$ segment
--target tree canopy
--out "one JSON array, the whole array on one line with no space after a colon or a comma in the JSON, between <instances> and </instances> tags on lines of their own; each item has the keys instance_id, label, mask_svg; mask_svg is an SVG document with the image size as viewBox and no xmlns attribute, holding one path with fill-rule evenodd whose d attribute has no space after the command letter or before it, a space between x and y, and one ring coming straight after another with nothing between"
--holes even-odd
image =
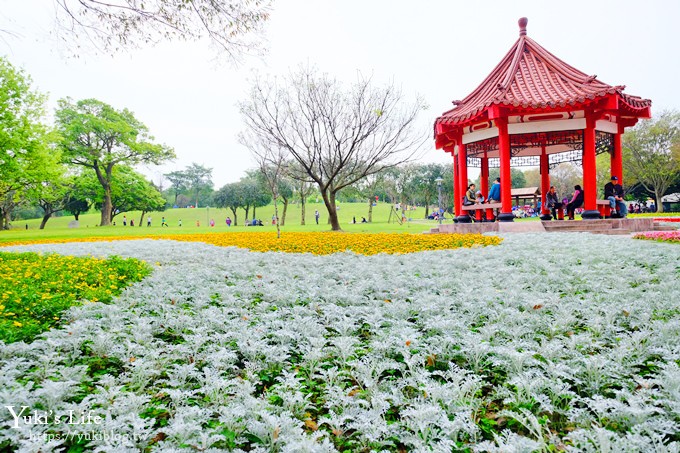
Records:
<instances>
[{"instance_id":1,"label":"tree canopy","mask_svg":"<svg viewBox=\"0 0 680 453\"><path fill-rule=\"evenodd\" d=\"M45 174L58 160L58 153L48 147L53 138L48 127L44 123L46 97L32 89L30 77L22 70L16 68L5 58L0 57L0 194L3 228L8 228L11 211L15 204L15 199L21 191L30 185L46 179Z\"/></svg>"},{"instance_id":2,"label":"tree canopy","mask_svg":"<svg viewBox=\"0 0 680 453\"><path fill-rule=\"evenodd\" d=\"M113 168L119 164L130 166L142 163L158 164L175 157L174 151L166 146L153 143L153 139L145 125L135 118L128 109L117 110L109 105L94 99L81 100L75 103L69 99L61 99L56 116L57 125L62 137L61 144L64 162L93 170L104 191L104 197L101 209L101 226L109 225L111 221L112 204L111 199Z\"/></svg>"},{"instance_id":3,"label":"tree canopy","mask_svg":"<svg viewBox=\"0 0 680 453\"><path fill-rule=\"evenodd\" d=\"M654 196L658 208L662 213L663 205L661 199L670 187L680 179L680 113L676 111L664 111L655 119L640 122L623 136L622 141L624 170L631 175Z\"/></svg>"}]
</instances>

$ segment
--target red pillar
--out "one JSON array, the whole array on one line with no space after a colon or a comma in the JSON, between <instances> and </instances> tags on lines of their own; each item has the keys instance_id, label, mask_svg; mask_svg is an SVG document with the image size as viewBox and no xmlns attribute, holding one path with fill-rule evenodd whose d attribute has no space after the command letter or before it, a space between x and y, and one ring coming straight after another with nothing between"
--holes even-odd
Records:
<instances>
[{"instance_id":1,"label":"red pillar","mask_svg":"<svg viewBox=\"0 0 680 453\"><path fill-rule=\"evenodd\" d=\"M611 158L611 176L617 176L619 184L623 185L623 166L622 155L621 136L623 132L623 128L619 126L618 134L614 134L614 147L612 151Z\"/></svg>"},{"instance_id":2,"label":"red pillar","mask_svg":"<svg viewBox=\"0 0 680 453\"><path fill-rule=\"evenodd\" d=\"M581 218L588 219L595 219L600 217L600 213L597 209L596 156L595 147L596 143L595 124L595 119L592 114L586 113L586 128L584 131L583 155L582 159L583 175L584 205L584 211Z\"/></svg>"},{"instance_id":3,"label":"red pillar","mask_svg":"<svg viewBox=\"0 0 680 453\"><path fill-rule=\"evenodd\" d=\"M540 160L541 189L541 220L550 220L552 217L549 210L546 205L546 194L548 193L550 186L549 163L549 157L546 151L545 145L543 145Z\"/></svg>"},{"instance_id":4,"label":"red pillar","mask_svg":"<svg viewBox=\"0 0 680 453\"><path fill-rule=\"evenodd\" d=\"M456 155L452 153L453 155L453 197L454 215L459 216L461 212L462 196L463 195L459 196L459 175L457 157Z\"/></svg>"},{"instance_id":5,"label":"red pillar","mask_svg":"<svg viewBox=\"0 0 680 453\"><path fill-rule=\"evenodd\" d=\"M500 221L514 221L514 216L512 213L511 180L510 159L511 157L507 118L499 118L495 119L499 132L500 174L501 184L501 212L498 217Z\"/></svg>"},{"instance_id":6,"label":"red pillar","mask_svg":"<svg viewBox=\"0 0 680 453\"><path fill-rule=\"evenodd\" d=\"M458 182L459 191L457 197L459 202L462 204L462 199L466 192L468 184L467 169L467 155L465 146L462 142L462 139L459 139L457 159L459 172L459 184ZM468 215L468 213L461 210L461 213L457 215L459 216L457 221L465 223L471 221Z\"/></svg>"},{"instance_id":7,"label":"red pillar","mask_svg":"<svg viewBox=\"0 0 680 453\"><path fill-rule=\"evenodd\" d=\"M480 172L480 190L485 199L488 195L489 187L489 182L488 180L489 176L489 172L488 159L486 151L481 159ZM493 220L493 210L487 208L486 213L486 220Z\"/></svg>"}]
</instances>

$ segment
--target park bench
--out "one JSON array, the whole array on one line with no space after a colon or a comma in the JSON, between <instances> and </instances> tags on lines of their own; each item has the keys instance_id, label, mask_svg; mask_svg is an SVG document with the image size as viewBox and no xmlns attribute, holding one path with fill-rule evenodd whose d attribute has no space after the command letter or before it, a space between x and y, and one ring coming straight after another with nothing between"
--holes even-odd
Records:
<instances>
[{"instance_id":1,"label":"park bench","mask_svg":"<svg viewBox=\"0 0 680 453\"><path fill-rule=\"evenodd\" d=\"M475 220L482 221L482 211L487 209L487 220L492 220L494 217L491 209L500 209L503 205L499 202L497 203L487 203L483 204L479 203L476 203L472 205L464 205L461 207L462 211L477 211L476 213Z\"/></svg>"}]
</instances>

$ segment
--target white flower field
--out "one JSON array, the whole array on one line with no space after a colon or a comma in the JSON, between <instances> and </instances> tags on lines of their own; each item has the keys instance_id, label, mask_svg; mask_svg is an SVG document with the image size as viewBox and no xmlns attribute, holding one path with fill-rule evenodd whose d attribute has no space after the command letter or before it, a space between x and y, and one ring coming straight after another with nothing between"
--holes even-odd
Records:
<instances>
[{"instance_id":1,"label":"white flower field","mask_svg":"<svg viewBox=\"0 0 680 453\"><path fill-rule=\"evenodd\" d=\"M159 240L19 246L10 250L138 257L153 265L152 275L126 289L112 304L90 303L70 310L66 326L47 332L31 343L0 344L0 447L30 453L65 448L112 452L137 451L249 451L253 452L414 451L492 451L679 452L680 443L680 247L672 244L576 233L508 235L500 246L394 255L252 253L241 249ZM25 405L35 418L16 417Z\"/></svg>"}]
</instances>

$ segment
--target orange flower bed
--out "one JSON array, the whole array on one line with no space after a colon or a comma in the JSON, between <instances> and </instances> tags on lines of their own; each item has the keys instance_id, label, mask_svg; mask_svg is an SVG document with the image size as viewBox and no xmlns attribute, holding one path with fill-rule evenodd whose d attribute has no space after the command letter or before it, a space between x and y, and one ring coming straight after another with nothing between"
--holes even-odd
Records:
<instances>
[{"instance_id":1,"label":"orange flower bed","mask_svg":"<svg viewBox=\"0 0 680 453\"><path fill-rule=\"evenodd\" d=\"M223 247L233 246L259 252L274 251L293 253L309 253L320 255L349 251L365 255L371 255L380 253L399 254L430 250L452 249L466 247L497 245L503 240L496 236L484 236L480 234L410 234L388 233L377 234L318 232L291 232L282 234L281 238L277 238L275 233L263 232L251 233L222 233L175 235L131 236L78 238L60 239L44 239L3 243L1 246L46 243L91 242L146 239L200 242Z\"/></svg>"}]
</instances>

